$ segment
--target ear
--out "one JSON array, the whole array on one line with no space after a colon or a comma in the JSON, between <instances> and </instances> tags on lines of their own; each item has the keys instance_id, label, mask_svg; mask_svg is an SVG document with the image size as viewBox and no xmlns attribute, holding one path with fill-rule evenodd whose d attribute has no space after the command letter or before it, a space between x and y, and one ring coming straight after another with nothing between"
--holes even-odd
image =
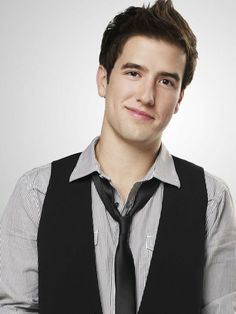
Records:
<instances>
[{"instance_id":1,"label":"ear","mask_svg":"<svg viewBox=\"0 0 236 314\"><path fill-rule=\"evenodd\" d=\"M182 100L184 96L184 90L181 90L179 98L174 110L174 113L177 113L179 110L180 105Z\"/></svg>"},{"instance_id":2,"label":"ear","mask_svg":"<svg viewBox=\"0 0 236 314\"><path fill-rule=\"evenodd\" d=\"M99 96L100 96L105 98L106 96L107 78L107 72L105 68L101 65L99 65L97 72L96 79L97 87Z\"/></svg>"}]
</instances>

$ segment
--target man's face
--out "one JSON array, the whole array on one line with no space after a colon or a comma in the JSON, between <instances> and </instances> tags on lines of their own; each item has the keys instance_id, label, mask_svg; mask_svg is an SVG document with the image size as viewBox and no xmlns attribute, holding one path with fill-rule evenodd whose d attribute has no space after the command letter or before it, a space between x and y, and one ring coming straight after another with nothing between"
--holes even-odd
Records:
<instances>
[{"instance_id":1,"label":"man's face","mask_svg":"<svg viewBox=\"0 0 236 314\"><path fill-rule=\"evenodd\" d=\"M186 61L185 53L178 47L170 44L165 41L155 39L143 36L134 36L129 39L124 46L121 54L116 61L111 73L109 83L107 81L106 70L100 65L97 76L98 89L100 96L105 97L105 110L103 126L103 131L108 135L118 137L124 141L135 144L148 145L153 143L161 139L161 135L171 118L173 114L177 112L183 95L181 88Z\"/></svg>"}]
</instances>

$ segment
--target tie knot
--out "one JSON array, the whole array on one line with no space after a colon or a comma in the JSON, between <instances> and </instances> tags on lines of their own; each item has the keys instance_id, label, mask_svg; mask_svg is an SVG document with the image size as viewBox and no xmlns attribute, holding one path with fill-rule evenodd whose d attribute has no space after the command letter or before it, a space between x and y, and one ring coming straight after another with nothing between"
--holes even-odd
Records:
<instances>
[{"instance_id":1,"label":"tie knot","mask_svg":"<svg viewBox=\"0 0 236 314\"><path fill-rule=\"evenodd\" d=\"M129 215L124 215L126 216L121 216L119 220L120 232L120 236L127 236L129 232L130 226L132 219L133 218Z\"/></svg>"}]
</instances>

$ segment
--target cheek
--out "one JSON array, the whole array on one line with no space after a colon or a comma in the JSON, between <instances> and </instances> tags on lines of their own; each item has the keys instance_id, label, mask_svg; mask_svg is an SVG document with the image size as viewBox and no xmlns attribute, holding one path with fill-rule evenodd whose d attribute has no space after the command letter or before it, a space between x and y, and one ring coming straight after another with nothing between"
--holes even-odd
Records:
<instances>
[{"instance_id":1,"label":"cheek","mask_svg":"<svg viewBox=\"0 0 236 314\"><path fill-rule=\"evenodd\" d=\"M176 93L161 93L163 94L158 96L160 97L157 97L157 110L160 115L166 117L171 116L175 111L176 105L177 107L179 97L178 96Z\"/></svg>"},{"instance_id":2,"label":"cheek","mask_svg":"<svg viewBox=\"0 0 236 314\"><path fill-rule=\"evenodd\" d=\"M106 100L107 106L109 106L111 111L117 111L124 107L125 105L129 105L132 103L136 93L134 86L129 86L131 85L126 83L128 82L121 81L119 82L114 82L110 84L109 89L107 92Z\"/></svg>"}]
</instances>

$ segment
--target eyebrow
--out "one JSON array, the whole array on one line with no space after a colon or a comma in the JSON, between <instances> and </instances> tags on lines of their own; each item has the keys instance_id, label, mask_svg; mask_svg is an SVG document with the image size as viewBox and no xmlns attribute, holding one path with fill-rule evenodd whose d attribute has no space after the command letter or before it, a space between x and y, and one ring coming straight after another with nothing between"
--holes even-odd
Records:
<instances>
[{"instance_id":1,"label":"eyebrow","mask_svg":"<svg viewBox=\"0 0 236 314\"><path fill-rule=\"evenodd\" d=\"M122 65L121 70L128 69L135 69L140 70L146 72L147 72L147 68L144 66L134 63L129 62ZM157 73L158 76L165 76L170 77L177 81L178 82L180 81L180 77L178 73L174 73L163 71Z\"/></svg>"},{"instance_id":2,"label":"eyebrow","mask_svg":"<svg viewBox=\"0 0 236 314\"><path fill-rule=\"evenodd\" d=\"M145 71L147 71L147 68L144 66L137 64L128 62L128 63L123 64L121 68L123 70L128 68L137 69Z\"/></svg>"}]
</instances>

